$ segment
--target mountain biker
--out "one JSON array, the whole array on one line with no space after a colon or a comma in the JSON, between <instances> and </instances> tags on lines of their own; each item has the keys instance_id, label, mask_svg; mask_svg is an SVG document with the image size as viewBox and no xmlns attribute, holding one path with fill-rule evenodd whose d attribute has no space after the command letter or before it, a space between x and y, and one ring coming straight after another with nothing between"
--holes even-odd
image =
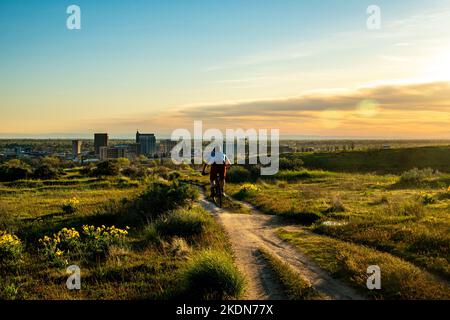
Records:
<instances>
[{"instance_id":1,"label":"mountain biker","mask_svg":"<svg viewBox=\"0 0 450 320\"><path fill-rule=\"evenodd\" d=\"M221 151L220 147L215 147L210 154L205 160L202 171L202 175L206 175L205 171L207 166L210 165L211 167L210 172L211 198L214 194L214 182L218 174L219 176L219 180L222 192L223 192L224 188L224 183L226 175L227 170L231 165L229 158Z\"/></svg>"}]
</instances>

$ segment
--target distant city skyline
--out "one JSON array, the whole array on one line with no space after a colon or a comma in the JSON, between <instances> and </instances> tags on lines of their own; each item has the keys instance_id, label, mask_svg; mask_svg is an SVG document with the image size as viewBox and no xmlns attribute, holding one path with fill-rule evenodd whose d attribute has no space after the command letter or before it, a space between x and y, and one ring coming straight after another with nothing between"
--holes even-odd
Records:
<instances>
[{"instance_id":1,"label":"distant city skyline","mask_svg":"<svg viewBox=\"0 0 450 320\"><path fill-rule=\"evenodd\" d=\"M168 138L175 128L192 128L193 120L202 120L207 128L279 128L282 137L402 139L450 139L450 0L377 0L382 19L381 30L370 30L366 28L368 0L310 1L289 0L169 1L91 1L30 0L26 1L2 0L0 6L0 138L52 138L81 139L90 138L94 132L109 132L110 138L133 139L136 130L155 133L158 138ZM67 6L73 4L80 6L82 14L82 30L68 30L65 23Z\"/></svg>"}]
</instances>

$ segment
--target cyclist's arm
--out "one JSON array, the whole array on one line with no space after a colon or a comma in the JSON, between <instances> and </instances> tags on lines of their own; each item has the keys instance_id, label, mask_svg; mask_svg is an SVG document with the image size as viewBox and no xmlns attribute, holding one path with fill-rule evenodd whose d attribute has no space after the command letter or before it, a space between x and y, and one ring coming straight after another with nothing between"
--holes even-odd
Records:
<instances>
[{"instance_id":1,"label":"cyclist's arm","mask_svg":"<svg viewBox=\"0 0 450 320\"><path fill-rule=\"evenodd\" d=\"M228 157L229 156L225 156L225 165L227 169L231 166L231 163Z\"/></svg>"}]
</instances>

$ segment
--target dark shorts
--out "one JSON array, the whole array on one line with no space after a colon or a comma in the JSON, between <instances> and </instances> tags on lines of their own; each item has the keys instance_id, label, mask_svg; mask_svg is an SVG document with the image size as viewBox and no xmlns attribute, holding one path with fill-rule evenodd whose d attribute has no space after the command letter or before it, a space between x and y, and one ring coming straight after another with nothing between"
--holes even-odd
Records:
<instances>
[{"instance_id":1,"label":"dark shorts","mask_svg":"<svg viewBox=\"0 0 450 320\"><path fill-rule=\"evenodd\" d=\"M221 180L225 180L226 174L226 168L225 164L213 164L211 165L210 176L210 181L213 181L218 174Z\"/></svg>"}]
</instances>

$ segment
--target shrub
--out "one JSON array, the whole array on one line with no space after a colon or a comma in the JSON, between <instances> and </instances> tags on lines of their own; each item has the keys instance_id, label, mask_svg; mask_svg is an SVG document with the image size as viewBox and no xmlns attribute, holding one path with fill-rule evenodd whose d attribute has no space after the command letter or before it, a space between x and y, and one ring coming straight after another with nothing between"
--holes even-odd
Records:
<instances>
[{"instance_id":1,"label":"shrub","mask_svg":"<svg viewBox=\"0 0 450 320\"><path fill-rule=\"evenodd\" d=\"M169 182L158 180L151 183L149 187L143 193L137 201L137 209L143 214L157 216L181 206L185 205L197 199L198 195L198 190L193 186L186 184L181 184L177 180Z\"/></svg>"},{"instance_id":2,"label":"shrub","mask_svg":"<svg viewBox=\"0 0 450 320\"><path fill-rule=\"evenodd\" d=\"M38 179L45 180L49 180L58 178L59 174L58 170L52 167L47 164L43 164L36 168L33 174L33 178Z\"/></svg>"},{"instance_id":3,"label":"shrub","mask_svg":"<svg viewBox=\"0 0 450 320\"><path fill-rule=\"evenodd\" d=\"M208 250L198 254L183 272L182 277L184 284L184 291L189 298L196 300L200 299L205 300L213 300L236 299L240 297L244 289L244 277L235 266L231 257L225 252Z\"/></svg>"},{"instance_id":4,"label":"shrub","mask_svg":"<svg viewBox=\"0 0 450 320\"><path fill-rule=\"evenodd\" d=\"M155 227L158 233L159 234L165 236L172 236L185 237L185 238L197 236L202 234L206 227L209 221L205 215L201 211L187 210L178 210L158 219L155 224Z\"/></svg>"},{"instance_id":5,"label":"shrub","mask_svg":"<svg viewBox=\"0 0 450 320\"><path fill-rule=\"evenodd\" d=\"M103 226L99 227L84 225L81 234L74 228L64 228L51 236L45 236L38 241L41 245L41 250L50 263L57 266L63 266L67 265L67 257L72 254L84 255L88 258L105 258L112 246L123 246L126 237L128 233L128 227L125 229L120 229L113 226L109 227Z\"/></svg>"},{"instance_id":6,"label":"shrub","mask_svg":"<svg viewBox=\"0 0 450 320\"><path fill-rule=\"evenodd\" d=\"M129 166L122 170L122 172L121 172L123 175L128 177L137 179L138 178L143 178L147 177L147 170L145 167L137 166Z\"/></svg>"},{"instance_id":7,"label":"shrub","mask_svg":"<svg viewBox=\"0 0 450 320\"><path fill-rule=\"evenodd\" d=\"M248 183L244 183L240 188L238 192L234 194L234 197L237 199L242 200L248 197L249 196L253 196L260 190L258 186L253 184Z\"/></svg>"},{"instance_id":8,"label":"shrub","mask_svg":"<svg viewBox=\"0 0 450 320\"><path fill-rule=\"evenodd\" d=\"M81 245L79 232L74 229L63 228L58 232L50 236L45 236L38 241L41 245L41 250L45 256L52 265L59 266L63 266L67 264L67 261L64 256L71 252L75 251Z\"/></svg>"},{"instance_id":9,"label":"shrub","mask_svg":"<svg viewBox=\"0 0 450 320\"><path fill-rule=\"evenodd\" d=\"M70 199L62 205L62 209L65 214L72 214L76 212L80 201L76 198L75 197Z\"/></svg>"},{"instance_id":10,"label":"shrub","mask_svg":"<svg viewBox=\"0 0 450 320\"><path fill-rule=\"evenodd\" d=\"M297 170L301 169L304 164L304 163L300 158L286 157L280 157L279 162L279 169L282 170Z\"/></svg>"},{"instance_id":11,"label":"shrub","mask_svg":"<svg viewBox=\"0 0 450 320\"><path fill-rule=\"evenodd\" d=\"M116 161L108 160L109 161L104 161L99 163L93 171L93 175L98 177L101 176L117 176L120 172L120 167L118 163Z\"/></svg>"},{"instance_id":12,"label":"shrub","mask_svg":"<svg viewBox=\"0 0 450 320\"><path fill-rule=\"evenodd\" d=\"M108 253L111 246L123 246L125 238L128 234L128 227L125 229L121 229L114 227L116 226L107 227L103 225L99 227L84 225L82 228L82 232L84 239L84 248L88 255L93 258L101 258L105 257Z\"/></svg>"},{"instance_id":13,"label":"shrub","mask_svg":"<svg viewBox=\"0 0 450 320\"><path fill-rule=\"evenodd\" d=\"M400 178L400 181L406 183L411 183L416 184L421 182L425 179L430 178L435 174L434 170L430 168L422 169L415 168L410 170L403 173Z\"/></svg>"},{"instance_id":14,"label":"shrub","mask_svg":"<svg viewBox=\"0 0 450 320\"><path fill-rule=\"evenodd\" d=\"M27 179L31 174L31 170L30 166L26 164L19 160L15 159L16 160L11 160L0 166L0 181L14 181L18 180Z\"/></svg>"},{"instance_id":15,"label":"shrub","mask_svg":"<svg viewBox=\"0 0 450 320\"><path fill-rule=\"evenodd\" d=\"M0 230L0 265L9 266L15 265L20 259L22 252L23 248L20 239L16 236Z\"/></svg>"},{"instance_id":16,"label":"shrub","mask_svg":"<svg viewBox=\"0 0 450 320\"><path fill-rule=\"evenodd\" d=\"M227 175L227 181L233 183L240 183L250 181L252 180L252 176L250 171L247 169L241 166L233 166L228 170Z\"/></svg>"}]
</instances>

